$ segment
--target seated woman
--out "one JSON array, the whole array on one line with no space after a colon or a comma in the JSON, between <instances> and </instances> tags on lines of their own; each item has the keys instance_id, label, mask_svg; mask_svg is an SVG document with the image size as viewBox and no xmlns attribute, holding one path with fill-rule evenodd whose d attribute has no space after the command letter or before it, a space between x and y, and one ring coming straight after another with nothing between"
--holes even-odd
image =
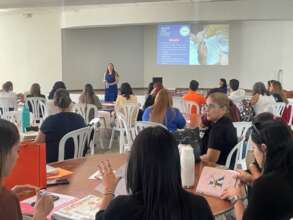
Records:
<instances>
[{"instance_id":1,"label":"seated woman","mask_svg":"<svg viewBox=\"0 0 293 220\"><path fill-rule=\"evenodd\" d=\"M6 81L2 86L2 91L0 91L0 98L10 99L9 100L9 111L14 111L17 106L17 97L16 93L13 92L13 85L11 81ZM0 108L0 113L2 113L2 108Z\"/></svg>"},{"instance_id":2,"label":"seated woman","mask_svg":"<svg viewBox=\"0 0 293 220\"><path fill-rule=\"evenodd\" d=\"M96 106L98 110L99 109L102 109L102 105L98 97L99 96L96 96L95 92L91 84L85 84L84 90L83 91L79 98L79 103L82 104L92 104Z\"/></svg>"},{"instance_id":3,"label":"seated woman","mask_svg":"<svg viewBox=\"0 0 293 220\"><path fill-rule=\"evenodd\" d=\"M18 197L22 194L27 193L29 194L35 191L38 195L38 200L35 206L35 212L32 220L46 220L50 212L53 208L53 202L51 197L46 195L40 196L36 187L28 186L17 186L10 190L7 189L2 185L5 177L9 176L18 158L19 144L20 138L17 127L14 124L0 118L0 184L0 219L15 220L21 220L22 218Z\"/></svg>"},{"instance_id":4,"label":"seated woman","mask_svg":"<svg viewBox=\"0 0 293 220\"><path fill-rule=\"evenodd\" d=\"M210 122L204 135L202 139L201 151L203 155L201 157L202 160L223 165L225 164L227 156L233 148L237 143L237 135L236 130L229 116L229 99L224 93L220 93L216 92L211 94L207 97L206 112L207 116L207 120Z\"/></svg>"},{"instance_id":5,"label":"seated woman","mask_svg":"<svg viewBox=\"0 0 293 220\"><path fill-rule=\"evenodd\" d=\"M178 129L184 128L186 123L185 119L178 109L172 107L172 99L170 95L166 89L161 89L157 95L155 99L155 101L153 105L147 108L144 112L142 117L143 121L150 121L160 123L165 125L171 132L175 132Z\"/></svg>"},{"instance_id":6,"label":"seated woman","mask_svg":"<svg viewBox=\"0 0 293 220\"><path fill-rule=\"evenodd\" d=\"M172 134L162 127L152 127L144 129L140 132L134 141L129 158L127 170L127 190L130 195L120 196L113 199L113 194L115 190L118 180L115 176L109 162L103 162L98 166L103 178L104 189L105 189L100 206L101 210L96 214L96 220L119 220L123 219L136 220L143 220L141 219L153 220L210 220L214 219L207 202L203 197L188 192L183 189L181 181L179 151L175 140Z\"/></svg>"},{"instance_id":7,"label":"seated woman","mask_svg":"<svg viewBox=\"0 0 293 220\"><path fill-rule=\"evenodd\" d=\"M122 83L120 89L120 96L119 94L116 100L116 106L119 106L124 104L131 103L137 104L138 103L137 98L133 93L132 89L129 83L125 82L127 83Z\"/></svg>"},{"instance_id":8,"label":"seated woman","mask_svg":"<svg viewBox=\"0 0 293 220\"><path fill-rule=\"evenodd\" d=\"M46 153L47 163L58 161L59 146L59 142L65 134L78 129L82 128L86 126L84 119L80 115L76 113L70 112L70 108L71 100L68 91L64 89L59 89L55 92L54 99L54 103L58 108L59 113L50 116L46 118L42 124L38 135L35 142L46 142ZM74 154L74 149L69 141L65 147L65 159L73 158Z\"/></svg>"},{"instance_id":9,"label":"seated woman","mask_svg":"<svg viewBox=\"0 0 293 220\"><path fill-rule=\"evenodd\" d=\"M163 86L162 83L158 82L154 83L150 83L148 90L148 94L145 101L143 108L143 111L154 104L155 98L158 93L162 88L163 90ZM151 89L152 87L152 91Z\"/></svg>"},{"instance_id":10,"label":"seated woman","mask_svg":"<svg viewBox=\"0 0 293 220\"><path fill-rule=\"evenodd\" d=\"M47 114L48 116L51 115L58 113L58 107L54 105L54 96L55 92L59 89L66 89L65 83L62 81L58 81L56 82L55 82L50 92L49 93L47 105Z\"/></svg>"},{"instance_id":11,"label":"seated woman","mask_svg":"<svg viewBox=\"0 0 293 220\"><path fill-rule=\"evenodd\" d=\"M288 100L285 95L284 91L282 87L282 84L278 81L273 80L271 83L270 90L269 90L272 95L275 99L276 102L282 102L288 104Z\"/></svg>"},{"instance_id":12,"label":"seated woman","mask_svg":"<svg viewBox=\"0 0 293 220\"><path fill-rule=\"evenodd\" d=\"M46 98L45 95L41 94L41 89L39 84L38 83L34 83L34 85L33 83L30 89L30 93L26 96L27 98L34 97L44 98L44 99Z\"/></svg>"},{"instance_id":13,"label":"seated woman","mask_svg":"<svg viewBox=\"0 0 293 220\"><path fill-rule=\"evenodd\" d=\"M95 95L95 92L91 84L86 84L82 93L79 98L79 104L91 104L96 106L99 111L98 112L98 117L100 117L104 119L104 126L106 127L110 127L110 112L99 110L102 109L102 105L98 97L98 96ZM93 119L95 117L94 112L90 112L89 115L89 121Z\"/></svg>"},{"instance_id":14,"label":"seated woman","mask_svg":"<svg viewBox=\"0 0 293 220\"><path fill-rule=\"evenodd\" d=\"M229 188L224 191L222 198L232 198L235 210L236 219L239 220L245 219L250 220L259 220L263 219L268 220L288 220L293 217L293 151L292 132L286 123L280 120L269 120L271 121L260 122L253 125L251 136L253 147L253 152L258 166L261 170L261 175L253 182L251 195L248 200L248 205L246 209L242 201L243 196L241 187L233 188Z\"/></svg>"},{"instance_id":15,"label":"seated woman","mask_svg":"<svg viewBox=\"0 0 293 220\"><path fill-rule=\"evenodd\" d=\"M264 83L260 82L258 82L254 84L253 89L253 95L250 101L253 106L256 115L257 115L263 112L272 112L273 110L273 104L277 103L276 102L274 98L266 89Z\"/></svg>"}]
</instances>

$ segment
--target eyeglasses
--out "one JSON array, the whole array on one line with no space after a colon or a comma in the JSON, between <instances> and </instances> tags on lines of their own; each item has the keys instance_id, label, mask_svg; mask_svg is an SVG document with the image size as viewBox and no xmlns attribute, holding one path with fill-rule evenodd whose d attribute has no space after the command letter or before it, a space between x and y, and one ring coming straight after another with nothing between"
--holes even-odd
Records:
<instances>
[{"instance_id":1,"label":"eyeglasses","mask_svg":"<svg viewBox=\"0 0 293 220\"><path fill-rule=\"evenodd\" d=\"M210 104L206 104L203 106L203 110L206 111L210 109L222 108L221 107L221 106L217 104L212 104L214 103Z\"/></svg>"}]
</instances>

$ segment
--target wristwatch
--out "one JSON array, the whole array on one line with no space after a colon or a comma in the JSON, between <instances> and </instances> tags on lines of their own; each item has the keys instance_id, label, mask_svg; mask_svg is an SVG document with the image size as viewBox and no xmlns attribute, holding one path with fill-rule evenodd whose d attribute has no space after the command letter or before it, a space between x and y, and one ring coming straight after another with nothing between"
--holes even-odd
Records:
<instances>
[{"instance_id":1,"label":"wristwatch","mask_svg":"<svg viewBox=\"0 0 293 220\"><path fill-rule=\"evenodd\" d=\"M237 201L245 199L246 198L238 195L234 195L234 196L229 197L229 201L234 205Z\"/></svg>"}]
</instances>

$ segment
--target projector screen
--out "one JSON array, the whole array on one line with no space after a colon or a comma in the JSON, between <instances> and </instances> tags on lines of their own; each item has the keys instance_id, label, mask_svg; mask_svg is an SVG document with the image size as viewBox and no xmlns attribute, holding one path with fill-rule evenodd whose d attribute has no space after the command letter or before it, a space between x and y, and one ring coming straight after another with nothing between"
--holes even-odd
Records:
<instances>
[{"instance_id":1,"label":"projector screen","mask_svg":"<svg viewBox=\"0 0 293 220\"><path fill-rule=\"evenodd\" d=\"M160 24L157 28L157 64L182 65L229 65L229 25L225 24L211 24L207 25L195 24Z\"/></svg>"}]
</instances>

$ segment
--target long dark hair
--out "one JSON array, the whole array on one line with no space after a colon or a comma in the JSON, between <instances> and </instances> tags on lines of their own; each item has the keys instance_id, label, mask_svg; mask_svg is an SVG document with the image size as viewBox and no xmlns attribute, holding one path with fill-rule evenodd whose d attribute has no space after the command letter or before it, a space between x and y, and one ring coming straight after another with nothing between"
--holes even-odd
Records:
<instances>
[{"instance_id":1,"label":"long dark hair","mask_svg":"<svg viewBox=\"0 0 293 220\"><path fill-rule=\"evenodd\" d=\"M54 83L54 85L49 94L48 99L53 99L54 97L54 93L55 95L56 90L61 89L66 89L65 83L62 81L58 81Z\"/></svg>"},{"instance_id":2,"label":"long dark hair","mask_svg":"<svg viewBox=\"0 0 293 220\"><path fill-rule=\"evenodd\" d=\"M106 74L109 74L110 73L108 69L108 66L111 65L112 65L113 69L112 73L114 77L115 81L116 79L116 78L118 75L118 73L117 73L113 64L114 63L109 63L107 66L106 70Z\"/></svg>"},{"instance_id":3,"label":"long dark hair","mask_svg":"<svg viewBox=\"0 0 293 220\"><path fill-rule=\"evenodd\" d=\"M125 97L127 100L130 99L130 95L133 95L133 92L131 87L129 83L125 82L126 83L122 83L121 86L120 91L121 95Z\"/></svg>"},{"instance_id":4,"label":"long dark hair","mask_svg":"<svg viewBox=\"0 0 293 220\"><path fill-rule=\"evenodd\" d=\"M89 84L85 84L85 86L83 92L80 97L80 99L79 99L81 103L88 104L92 104L97 105L97 98L95 94L95 92L91 84L87 83Z\"/></svg>"},{"instance_id":5,"label":"long dark hair","mask_svg":"<svg viewBox=\"0 0 293 220\"><path fill-rule=\"evenodd\" d=\"M220 78L220 81L224 84L220 86L222 87L220 88L227 88L227 82L225 78Z\"/></svg>"},{"instance_id":6,"label":"long dark hair","mask_svg":"<svg viewBox=\"0 0 293 220\"><path fill-rule=\"evenodd\" d=\"M292 131L284 121L278 120L266 120L268 121L259 122L255 123L252 128L251 138L254 143L259 147L261 144L265 144L267 147L265 155L265 158L263 166L263 173L266 174L272 172L272 171L283 172L288 174L293 172L293 152ZM293 183L293 176L291 180Z\"/></svg>"},{"instance_id":7,"label":"long dark hair","mask_svg":"<svg viewBox=\"0 0 293 220\"><path fill-rule=\"evenodd\" d=\"M33 83L30 90L30 94L34 97L40 97L41 95L41 89L39 84L38 83L34 83L34 85Z\"/></svg>"},{"instance_id":8,"label":"long dark hair","mask_svg":"<svg viewBox=\"0 0 293 220\"><path fill-rule=\"evenodd\" d=\"M4 174L6 161L7 160L7 156L11 150L13 146L19 142L20 138L18 130L16 126L12 123L6 120L0 119L0 184L4 177L5 173Z\"/></svg>"},{"instance_id":9,"label":"long dark hair","mask_svg":"<svg viewBox=\"0 0 293 220\"><path fill-rule=\"evenodd\" d=\"M182 216L188 216L189 210L183 206L182 195L183 192L181 180L181 173L179 152L173 135L165 129L161 127L149 127L140 132L134 141L129 159L127 171L127 189L129 193L136 194L142 194L143 203L145 212L143 220L176 220L187 219Z\"/></svg>"},{"instance_id":10,"label":"long dark hair","mask_svg":"<svg viewBox=\"0 0 293 220\"><path fill-rule=\"evenodd\" d=\"M268 90L266 88L264 83L262 82L256 82L253 87L253 95L259 94L261 95L265 95L269 96L270 94Z\"/></svg>"}]
</instances>

